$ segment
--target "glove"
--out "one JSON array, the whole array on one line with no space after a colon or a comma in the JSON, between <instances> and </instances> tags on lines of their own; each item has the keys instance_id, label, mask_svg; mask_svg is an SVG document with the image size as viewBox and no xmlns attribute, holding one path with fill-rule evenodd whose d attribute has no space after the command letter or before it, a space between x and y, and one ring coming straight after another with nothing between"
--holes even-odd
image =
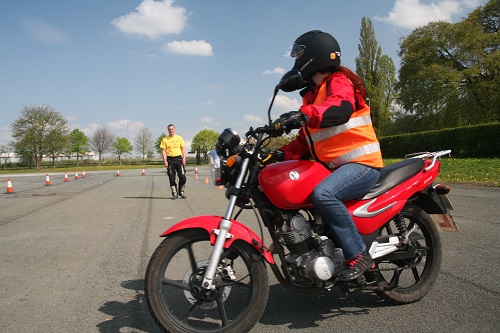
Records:
<instances>
[{"instance_id":1,"label":"glove","mask_svg":"<svg viewBox=\"0 0 500 333\"><path fill-rule=\"evenodd\" d=\"M291 111L281 115L273 124L275 130L284 132L288 134L291 130L300 128L305 125L306 121L306 115L299 111Z\"/></svg>"},{"instance_id":2,"label":"glove","mask_svg":"<svg viewBox=\"0 0 500 333\"><path fill-rule=\"evenodd\" d=\"M280 150L276 150L276 151L268 153L262 160L261 164L264 165L273 164L271 163L283 161L285 157L285 153L284 152Z\"/></svg>"}]
</instances>

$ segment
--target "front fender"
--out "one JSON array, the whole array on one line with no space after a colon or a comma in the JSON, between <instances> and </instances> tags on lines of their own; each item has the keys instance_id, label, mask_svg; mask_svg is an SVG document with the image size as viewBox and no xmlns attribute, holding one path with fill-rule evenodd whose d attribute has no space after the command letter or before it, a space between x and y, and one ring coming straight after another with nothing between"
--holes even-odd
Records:
<instances>
[{"instance_id":1,"label":"front fender","mask_svg":"<svg viewBox=\"0 0 500 333\"><path fill-rule=\"evenodd\" d=\"M236 220L229 220L233 223L229 233L234 236L231 238L227 238L224 244L224 248L229 248L235 240L242 240L253 246L257 251L261 252L266 261L270 264L275 264L273 257L259 236L249 228ZM210 236L210 241L213 246L215 243L216 235L213 230L219 229L219 224L222 218L221 216L215 216L208 215L204 216L200 216L192 217L177 223L165 231L160 237L167 237L171 234L184 229L205 229Z\"/></svg>"}]
</instances>

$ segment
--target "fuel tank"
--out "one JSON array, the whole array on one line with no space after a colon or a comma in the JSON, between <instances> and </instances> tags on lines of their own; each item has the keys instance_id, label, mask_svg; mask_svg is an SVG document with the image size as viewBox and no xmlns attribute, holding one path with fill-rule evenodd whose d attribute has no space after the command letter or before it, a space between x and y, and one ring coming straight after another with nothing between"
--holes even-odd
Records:
<instances>
[{"instance_id":1,"label":"fuel tank","mask_svg":"<svg viewBox=\"0 0 500 333\"><path fill-rule=\"evenodd\" d=\"M263 191L273 204L282 209L288 209L311 208L312 206L310 195L317 184L330 174L331 172L320 163L306 160L292 160L271 164L262 169L259 175L259 183Z\"/></svg>"}]
</instances>

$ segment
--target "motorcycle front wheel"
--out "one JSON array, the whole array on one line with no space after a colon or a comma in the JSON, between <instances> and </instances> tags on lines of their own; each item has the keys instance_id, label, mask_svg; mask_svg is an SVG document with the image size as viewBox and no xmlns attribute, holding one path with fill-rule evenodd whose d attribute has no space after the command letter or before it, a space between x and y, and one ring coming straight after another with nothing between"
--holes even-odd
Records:
<instances>
[{"instance_id":1,"label":"motorcycle front wheel","mask_svg":"<svg viewBox=\"0 0 500 333\"><path fill-rule=\"evenodd\" d=\"M224 250L214 280L215 290L205 290L201 285L212 249L207 231L198 229L187 229L168 236L157 248L151 258L147 268L145 279L145 298L150 311L157 324L166 332L248 332L259 320L266 306L269 290L269 282L265 264L260 254L250 245L243 241L234 241L230 248Z\"/></svg>"},{"instance_id":2,"label":"motorcycle front wheel","mask_svg":"<svg viewBox=\"0 0 500 333\"><path fill-rule=\"evenodd\" d=\"M409 236L411 250L419 254L410 259L405 259L389 261L380 261L377 266L380 269L383 291L377 291L378 296L397 304L406 304L418 301L428 293L438 276L441 264L442 251L439 233L437 227L432 219L427 213L417 206L409 204L405 207L401 213L408 229L415 227L415 229ZM394 221L389 221L382 230L381 235L393 235L398 232Z\"/></svg>"}]
</instances>

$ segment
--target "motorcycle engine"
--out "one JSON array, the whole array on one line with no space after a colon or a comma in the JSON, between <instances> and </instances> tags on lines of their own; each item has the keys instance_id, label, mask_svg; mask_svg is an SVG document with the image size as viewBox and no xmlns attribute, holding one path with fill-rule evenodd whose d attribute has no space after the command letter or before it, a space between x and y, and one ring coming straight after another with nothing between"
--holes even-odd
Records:
<instances>
[{"instance_id":1,"label":"motorcycle engine","mask_svg":"<svg viewBox=\"0 0 500 333\"><path fill-rule=\"evenodd\" d=\"M331 240L325 236L320 236L314 233L309 222L300 214L296 214L283 224L278 233L282 238L285 245L291 253L286 257L291 273L297 282L307 280L316 282L330 280L337 272L341 270L344 260L341 249L336 249Z\"/></svg>"}]
</instances>

